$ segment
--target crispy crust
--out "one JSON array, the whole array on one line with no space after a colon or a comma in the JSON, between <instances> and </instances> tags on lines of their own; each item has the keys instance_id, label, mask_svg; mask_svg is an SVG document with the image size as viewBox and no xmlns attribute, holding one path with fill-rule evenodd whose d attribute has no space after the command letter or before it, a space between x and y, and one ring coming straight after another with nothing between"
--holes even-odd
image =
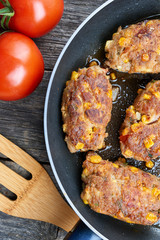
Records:
<instances>
[{"instance_id":1,"label":"crispy crust","mask_svg":"<svg viewBox=\"0 0 160 240\"><path fill-rule=\"evenodd\" d=\"M132 166L127 165L120 160L114 163L104 160L100 159L100 156L95 153L90 152L87 157L83 164L82 179L84 183L84 188L81 194L81 197L85 204L89 204L89 205L94 211L114 217L126 222L147 225L151 225L157 222L160 217L159 208L160 210L160 179L155 176L141 170Z\"/></svg>"},{"instance_id":2,"label":"crispy crust","mask_svg":"<svg viewBox=\"0 0 160 240\"><path fill-rule=\"evenodd\" d=\"M107 69L103 69L98 66L94 66L87 68L79 69L78 72L73 72L73 74L70 81L68 81L62 97L62 106L61 110L64 124L63 125L63 129L66 134L65 140L70 151L73 153L77 151L97 150L102 148L105 146L104 139L107 135L105 131L107 125L111 118L112 102L112 88L110 83L109 78L106 74L108 70Z\"/></svg>"},{"instance_id":3,"label":"crispy crust","mask_svg":"<svg viewBox=\"0 0 160 240\"><path fill-rule=\"evenodd\" d=\"M110 67L118 70L123 72L136 73L160 73L160 20L150 20L131 25L123 30L120 26L117 32L113 35L112 40L106 42L105 50L107 59L106 64Z\"/></svg>"},{"instance_id":4,"label":"crispy crust","mask_svg":"<svg viewBox=\"0 0 160 240\"><path fill-rule=\"evenodd\" d=\"M147 84L146 89L143 90L141 89L138 91L139 93L135 100L133 105L129 107L126 111L126 116L120 130L120 145L122 154L127 158L133 158L137 160L149 162L152 159L154 159L160 156L160 97L160 80L156 81L152 81Z\"/></svg>"}]
</instances>

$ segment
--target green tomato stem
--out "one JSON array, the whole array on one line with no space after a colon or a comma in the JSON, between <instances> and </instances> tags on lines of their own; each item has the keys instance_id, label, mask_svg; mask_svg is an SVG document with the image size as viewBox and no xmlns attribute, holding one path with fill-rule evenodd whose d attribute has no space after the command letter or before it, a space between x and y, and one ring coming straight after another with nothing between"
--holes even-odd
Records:
<instances>
[{"instance_id":1,"label":"green tomato stem","mask_svg":"<svg viewBox=\"0 0 160 240\"><path fill-rule=\"evenodd\" d=\"M11 7L11 6L8 0L0 0L0 1L3 5L3 6L7 7L5 6Z\"/></svg>"},{"instance_id":2,"label":"green tomato stem","mask_svg":"<svg viewBox=\"0 0 160 240\"><path fill-rule=\"evenodd\" d=\"M13 17L15 13L13 9L8 0L0 0L1 3L3 4L4 8L0 9L1 23L2 28L5 29L7 28L7 30L9 26L9 22L11 18L12 17Z\"/></svg>"},{"instance_id":3,"label":"green tomato stem","mask_svg":"<svg viewBox=\"0 0 160 240\"><path fill-rule=\"evenodd\" d=\"M11 16L11 17L14 16L14 11L10 11L12 10L8 7L3 7L5 8L0 9L0 15Z\"/></svg>"},{"instance_id":4,"label":"green tomato stem","mask_svg":"<svg viewBox=\"0 0 160 240\"><path fill-rule=\"evenodd\" d=\"M1 25L3 29L5 29L4 22L5 24L6 16L3 16L1 20Z\"/></svg>"},{"instance_id":5,"label":"green tomato stem","mask_svg":"<svg viewBox=\"0 0 160 240\"><path fill-rule=\"evenodd\" d=\"M10 0L5 0L6 4L6 6L11 7L11 5L9 1Z\"/></svg>"}]
</instances>

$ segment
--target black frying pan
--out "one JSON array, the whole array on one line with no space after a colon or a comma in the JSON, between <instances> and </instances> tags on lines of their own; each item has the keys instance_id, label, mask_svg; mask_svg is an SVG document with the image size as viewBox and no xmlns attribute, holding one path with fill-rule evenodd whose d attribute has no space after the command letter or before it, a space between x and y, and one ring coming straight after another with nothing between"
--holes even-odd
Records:
<instances>
[{"instance_id":1,"label":"black frying pan","mask_svg":"<svg viewBox=\"0 0 160 240\"><path fill-rule=\"evenodd\" d=\"M106 2L84 21L72 36L63 50L54 68L49 84L46 97L44 117L44 128L47 151L52 168L58 183L62 191L70 205L88 227L102 238L112 240L133 240L156 240L160 239L160 227L158 224L154 226L143 226L125 223L111 217L96 213L83 203L80 198L81 188L81 181L82 163L85 159L85 153L80 153L72 154L70 153L64 140L64 135L62 130L61 105L61 97L65 86L65 82L70 79L71 72L85 66L87 57L91 56L103 62L104 56L104 45L107 40L111 39L113 33L116 32L119 26L125 27L125 26L153 16L153 18L159 18L160 10L160 0L110 0ZM112 118L107 128L107 132L109 132L109 136L106 141L107 148L98 152L104 159L115 160L121 155L119 147L118 136L118 131L124 119L126 108L133 103L133 101L137 94L137 89L144 86L153 78L160 79L160 75L154 75L128 74L116 73L118 77L118 81L112 83L120 86L121 90L118 100L113 105ZM160 162L158 159L156 165L150 172L159 176L160 172ZM144 170L148 171L145 167L144 163L130 160L129 163L137 166ZM90 238L83 237L84 240Z\"/></svg>"}]
</instances>

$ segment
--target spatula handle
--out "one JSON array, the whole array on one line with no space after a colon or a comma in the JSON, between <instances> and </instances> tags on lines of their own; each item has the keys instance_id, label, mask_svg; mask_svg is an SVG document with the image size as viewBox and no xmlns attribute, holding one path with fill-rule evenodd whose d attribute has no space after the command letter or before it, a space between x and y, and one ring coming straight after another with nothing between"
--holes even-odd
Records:
<instances>
[{"instance_id":1,"label":"spatula handle","mask_svg":"<svg viewBox=\"0 0 160 240\"><path fill-rule=\"evenodd\" d=\"M102 239L98 236L92 231L81 221L80 220L78 224L73 231L68 233L64 240L100 240Z\"/></svg>"}]
</instances>

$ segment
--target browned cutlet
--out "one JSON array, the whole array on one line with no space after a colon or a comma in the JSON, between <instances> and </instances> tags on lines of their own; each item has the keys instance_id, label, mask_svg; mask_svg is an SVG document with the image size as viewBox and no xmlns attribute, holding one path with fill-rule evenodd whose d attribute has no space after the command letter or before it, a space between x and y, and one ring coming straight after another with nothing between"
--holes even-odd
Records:
<instances>
[{"instance_id":1,"label":"browned cutlet","mask_svg":"<svg viewBox=\"0 0 160 240\"><path fill-rule=\"evenodd\" d=\"M133 158L137 160L148 162L152 159L154 159L160 156L160 80L153 80L149 83L148 83L145 89L138 89L138 95L135 100L133 105L130 106L126 111L126 116L120 130L120 145L122 154L127 158Z\"/></svg>"},{"instance_id":2,"label":"browned cutlet","mask_svg":"<svg viewBox=\"0 0 160 240\"><path fill-rule=\"evenodd\" d=\"M160 179L157 177L141 170L135 167L124 164L124 159L120 159L114 163L107 160L102 160L100 156L93 152L89 152L86 159L83 164L82 180L84 185L84 188L81 194L81 197L85 204L89 204L91 209L99 213L109 215L120 220L125 221L129 223L133 223L147 225L151 225L157 222L160 218Z\"/></svg>"},{"instance_id":3,"label":"browned cutlet","mask_svg":"<svg viewBox=\"0 0 160 240\"><path fill-rule=\"evenodd\" d=\"M131 25L123 30L120 26L117 32L113 34L112 40L107 41L105 48L107 60L106 63L109 67L123 72L136 73L160 73L160 20L159 19L155 20L146 20L146 21Z\"/></svg>"},{"instance_id":4,"label":"browned cutlet","mask_svg":"<svg viewBox=\"0 0 160 240\"><path fill-rule=\"evenodd\" d=\"M66 87L63 94L62 101L62 106L61 110L64 124L63 125L63 130L66 134L65 140L69 149L71 153L78 151L97 150L106 146L104 140L107 135L106 131L106 127L111 118L112 102L112 88L110 83L109 78L106 74L108 70L107 69L103 69L98 66L93 66L88 68L79 69L78 72L73 72L70 80L66 83Z\"/></svg>"}]
</instances>

